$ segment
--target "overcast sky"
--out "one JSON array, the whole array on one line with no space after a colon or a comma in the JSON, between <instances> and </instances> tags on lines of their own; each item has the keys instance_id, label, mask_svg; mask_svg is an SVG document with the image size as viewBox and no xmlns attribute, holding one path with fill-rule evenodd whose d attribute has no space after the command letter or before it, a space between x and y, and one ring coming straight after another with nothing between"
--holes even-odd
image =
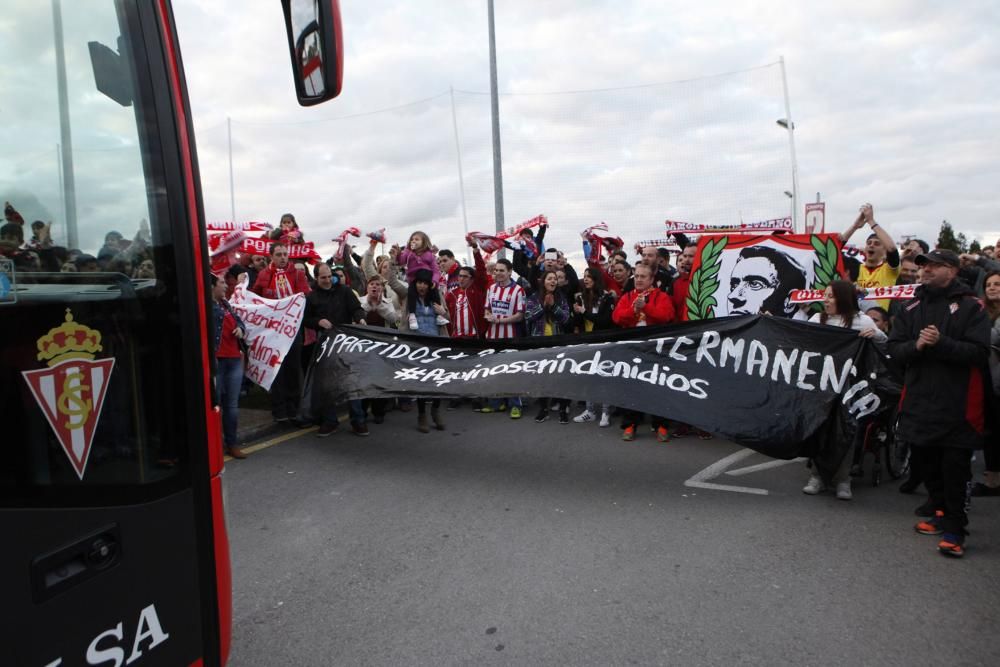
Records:
<instances>
[{"instance_id":1,"label":"overcast sky","mask_svg":"<svg viewBox=\"0 0 1000 667\"><path fill-rule=\"evenodd\" d=\"M752 2L665 2L661 0L497 0L496 19L499 81L501 108L507 226L544 212L551 220L550 244L575 251L580 229L604 220L628 242L662 235L663 219L716 223L787 216L791 166L787 134L773 122L785 115L779 57L785 58L802 202L814 200L818 190L827 204L827 229L842 230L865 201L874 203L877 218L897 237L909 233L934 241L942 218L969 237L994 243L1000 236L996 196L1000 177L1000 3L990 0L946 3L891 0L826 3ZM206 214L211 221L231 218L226 118L232 116L236 218L274 222L285 211L295 212L307 238L328 249L328 240L351 224L365 232L384 226L394 242L421 228L441 247L460 247L464 230L449 87L457 90L456 99L469 230L493 229L492 175L489 158L489 84L486 0L342 2L346 51L343 94L318 108L299 108L295 102L283 23L276 1L175 2L175 7L199 147Z\"/></svg>"}]
</instances>

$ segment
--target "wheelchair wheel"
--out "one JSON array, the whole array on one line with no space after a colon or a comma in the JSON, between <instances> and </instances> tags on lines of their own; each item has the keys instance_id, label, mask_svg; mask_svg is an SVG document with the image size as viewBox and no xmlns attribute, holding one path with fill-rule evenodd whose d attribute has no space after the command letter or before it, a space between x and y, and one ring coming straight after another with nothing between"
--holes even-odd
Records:
<instances>
[{"instance_id":1,"label":"wheelchair wheel","mask_svg":"<svg viewBox=\"0 0 1000 667\"><path fill-rule=\"evenodd\" d=\"M890 434L890 436L885 444L886 450L886 468L889 475L892 479L897 479L907 474L910 466L910 452L909 448L906 444L902 443Z\"/></svg>"}]
</instances>

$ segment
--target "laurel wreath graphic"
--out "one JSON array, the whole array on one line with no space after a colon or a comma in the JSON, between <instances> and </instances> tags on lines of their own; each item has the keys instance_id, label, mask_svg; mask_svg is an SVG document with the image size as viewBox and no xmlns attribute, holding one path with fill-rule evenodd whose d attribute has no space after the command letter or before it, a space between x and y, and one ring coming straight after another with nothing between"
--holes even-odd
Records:
<instances>
[{"instance_id":1,"label":"laurel wreath graphic","mask_svg":"<svg viewBox=\"0 0 1000 667\"><path fill-rule=\"evenodd\" d=\"M833 239L828 238L825 243L821 237L813 235L811 239L811 243L816 252L816 259L814 263L814 277L811 289L818 290L824 290L837 276L837 264L839 257L839 251Z\"/></svg>"},{"instance_id":2,"label":"laurel wreath graphic","mask_svg":"<svg viewBox=\"0 0 1000 667\"><path fill-rule=\"evenodd\" d=\"M720 285L718 278L719 271L722 263L721 254L728 242L728 236L724 236L717 239L709 240L704 247L701 254L699 268L693 273L686 302L690 320L697 320L710 319L714 317L714 309L718 304L714 295Z\"/></svg>"}]
</instances>

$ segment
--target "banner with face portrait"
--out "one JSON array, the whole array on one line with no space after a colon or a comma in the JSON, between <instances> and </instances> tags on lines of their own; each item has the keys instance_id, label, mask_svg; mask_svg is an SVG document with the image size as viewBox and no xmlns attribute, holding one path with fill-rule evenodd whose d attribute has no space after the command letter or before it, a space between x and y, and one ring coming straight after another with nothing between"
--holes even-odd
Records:
<instances>
[{"instance_id":1,"label":"banner with face portrait","mask_svg":"<svg viewBox=\"0 0 1000 667\"><path fill-rule=\"evenodd\" d=\"M794 290L822 290L844 272L840 237L834 234L790 235L760 235L725 234L704 236L699 239L688 292L687 304L689 320L702 320L735 315L754 315L766 312L774 316L791 317L798 306L789 297Z\"/></svg>"}]
</instances>

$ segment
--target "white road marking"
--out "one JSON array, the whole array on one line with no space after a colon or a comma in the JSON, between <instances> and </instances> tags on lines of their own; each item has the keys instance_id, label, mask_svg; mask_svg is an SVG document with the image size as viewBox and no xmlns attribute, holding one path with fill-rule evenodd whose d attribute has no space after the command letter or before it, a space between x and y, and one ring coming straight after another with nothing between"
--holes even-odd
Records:
<instances>
[{"instance_id":1,"label":"white road marking","mask_svg":"<svg viewBox=\"0 0 1000 667\"><path fill-rule=\"evenodd\" d=\"M705 481L712 479L723 473L728 467L754 454L753 450L742 449L712 464L696 474L684 483L688 487L764 495L769 495L768 490L758 488L717 484Z\"/></svg>"},{"instance_id":2,"label":"white road marking","mask_svg":"<svg viewBox=\"0 0 1000 667\"><path fill-rule=\"evenodd\" d=\"M807 461L807 457L800 457L790 460L774 460L763 463L725 471L725 474L733 476L739 476L767 469L779 467L792 463L799 463Z\"/></svg>"}]
</instances>

